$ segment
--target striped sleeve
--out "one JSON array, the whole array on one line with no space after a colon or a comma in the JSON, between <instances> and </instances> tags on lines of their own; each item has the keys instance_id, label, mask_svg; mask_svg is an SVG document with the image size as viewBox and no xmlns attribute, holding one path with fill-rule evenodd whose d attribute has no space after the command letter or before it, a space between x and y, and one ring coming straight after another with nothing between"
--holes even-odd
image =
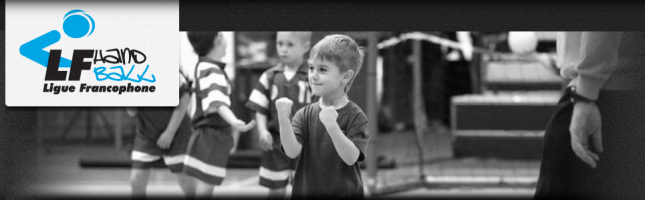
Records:
<instances>
[{"instance_id":1,"label":"striped sleeve","mask_svg":"<svg viewBox=\"0 0 645 200\"><path fill-rule=\"evenodd\" d=\"M269 115L269 107L270 103L269 94L269 78L268 72L264 72L259 79L258 83L249 96L249 100L246 104L247 107L257 112L261 113L265 115Z\"/></svg>"},{"instance_id":2,"label":"striped sleeve","mask_svg":"<svg viewBox=\"0 0 645 200\"><path fill-rule=\"evenodd\" d=\"M220 106L226 106L230 107L230 86L226 77L223 70L217 67L208 67L206 68L198 68L199 72L198 76L197 81L199 81L199 88L195 88L200 91L201 96L201 100L202 110L205 114L209 110L217 110L208 108L217 108Z\"/></svg>"}]
</instances>

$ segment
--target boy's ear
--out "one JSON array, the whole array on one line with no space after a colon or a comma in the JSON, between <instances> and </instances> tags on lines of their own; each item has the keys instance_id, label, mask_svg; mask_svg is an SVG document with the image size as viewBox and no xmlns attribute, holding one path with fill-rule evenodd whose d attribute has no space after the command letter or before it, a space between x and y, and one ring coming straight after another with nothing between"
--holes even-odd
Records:
<instances>
[{"instance_id":1,"label":"boy's ear","mask_svg":"<svg viewBox=\"0 0 645 200\"><path fill-rule=\"evenodd\" d=\"M345 74L343 78L344 79L348 82L351 81L355 74L355 72L353 70L349 69L349 70L345 72Z\"/></svg>"},{"instance_id":2,"label":"boy's ear","mask_svg":"<svg viewBox=\"0 0 645 200\"><path fill-rule=\"evenodd\" d=\"M304 45L305 49L310 50L310 44L311 44L308 40L307 43L306 41Z\"/></svg>"},{"instance_id":3,"label":"boy's ear","mask_svg":"<svg viewBox=\"0 0 645 200\"><path fill-rule=\"evenodd\" d=\"M222 38L221 35L218 34L215 38L214 42L213 43L213 47L218 47L221 43Z\"/></svg>"}]
</instances>

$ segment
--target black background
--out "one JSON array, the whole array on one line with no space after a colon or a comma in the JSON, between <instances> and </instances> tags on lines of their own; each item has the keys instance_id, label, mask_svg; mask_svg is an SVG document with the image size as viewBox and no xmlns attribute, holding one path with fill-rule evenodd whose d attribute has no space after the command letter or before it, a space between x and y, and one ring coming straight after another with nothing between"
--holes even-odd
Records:
<instances>
[{"instance_id":1,"label":"black background","mask_svg":"<svg viewBox=\"0 0 645 200\"><path fill-rule=\"evenodd\" d=\"M553 2L520 4L509 1L488 2L482 1L446 1L431 3L416 1L379 1L375 3L360 2L356 3L333 1L325 3L315 2L302 3L294 1L281 1L268 3L261 1L180 1L180 30L263 31L292 30L325 31L436 31L461 30L484 31L519 31L523 30L534 31L607 31L612 30L629 31L644 30L645 18L643 14L645 4L628 4L589 2L584 4L557 3ZM18 183L36 169L33 165L36 157L36 135L33 131L36 113L34 108L26 108L6 107L5 102L5 12L5 4L2 3L1 25L0 54L0 126L1 166L0 198L13 196L16 189L25 186Z\"/></svg>"}]
</instances>

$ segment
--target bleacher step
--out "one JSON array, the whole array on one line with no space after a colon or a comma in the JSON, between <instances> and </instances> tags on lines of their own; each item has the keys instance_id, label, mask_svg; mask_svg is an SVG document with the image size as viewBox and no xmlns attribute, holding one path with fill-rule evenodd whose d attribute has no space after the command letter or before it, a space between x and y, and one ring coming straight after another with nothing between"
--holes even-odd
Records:
<instances>
[{"instance_id":1,"label":"bleacher step","mask_svg":"<svg viewBox=\"0 0 645 200\"><path fill-rule=\"evenodd\" d=\"M544 131L536 130L454 130L455 139L453 146L453 152L455 157L460 158L470 157L487 158L512 159L519 159L523 160L540 159L542 154L542 146Z\"/></svg>"},{"instance_id":2,"label":"bleacher step","mask_svg":"<svg viewBox=\"0 0 645 200\"><path fill-rule=\"evenodd\" d=\"M474 95L463 95L452 97L451 112L452 121L451 128L454 130L540 130L545 128L560 97L560 91L541 91L537 92L518 92L490 93Z\"/></svg>"},{"instance_id":3,"label":"bleacher step","mask_svg":"<svg viewBox=\"0 0 645 200\"><path fill-rule=\"evenodd\" d=\"M528 91L543 90L561 90L565 83L564 79L560 77L557 70L539 61L490 61L486 63L485 71L487 72L483 78L486 89L495 91L500 90Z\"/></svg>"}]
</instances>

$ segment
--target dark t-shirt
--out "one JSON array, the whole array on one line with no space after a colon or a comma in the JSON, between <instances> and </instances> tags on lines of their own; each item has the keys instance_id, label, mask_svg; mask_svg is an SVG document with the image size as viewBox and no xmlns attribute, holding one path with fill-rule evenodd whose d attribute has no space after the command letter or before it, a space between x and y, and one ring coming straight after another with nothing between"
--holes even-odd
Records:
<instances>
[{"instance_id":1,"label":"dark t-shirt","mask_svg":"<svg viewBox=\"0 0 645 200\"><path fill-rule=\"evenodd\" d=\"M292 122L294 132L299 143L303 144L297 165L294 180L292 192L292 196L297 197L308 196L338 198L364 198L362 181L359 162L364 160L364 153L367 148L369 137L367 130L368 119L359 107L354 103L350 101L347 105L342 108L337 110L338 114L337 121L341 130L356 146L361 151L357 162L350 166L343 161L337 152L331 138L319 118L319 114L321 109L318 103L311 104L297 111Z\"/></svg>"}]
</instances>

